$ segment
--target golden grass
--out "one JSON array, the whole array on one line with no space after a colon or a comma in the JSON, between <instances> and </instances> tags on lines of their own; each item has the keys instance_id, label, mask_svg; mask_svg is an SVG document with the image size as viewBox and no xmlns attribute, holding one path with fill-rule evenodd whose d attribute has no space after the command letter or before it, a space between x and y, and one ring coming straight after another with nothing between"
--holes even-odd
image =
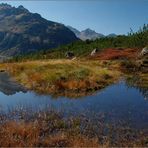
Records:
<instances>
[{"instance_id":1,"label":"golden grass","mask_svg":"<svg viewBox=\"0 0 148 148\"><path fill-rule=\"evenodd\" d=\"M41 60L37 61L32 61L17 63L9 63L0 65L1 68L4 68L15 77L15 79L25 86L29 89L31 89L44 93L59 93L63 92L63 95L67 94L67 91L72 92L80 94L97 90L102 88L112 83L118 79L120 75L120 73L118 70L118 64L114 62L114 63L109 62L98 61L76 60L45 60L39 61Z\"/></svg>"},{"instance_id":2,"label":"golden grass","mask_svg":"<svg viewBox=\"0 0 148 148\"><path fill-rule=\"evenodd\" d=\"M83 135L69 136L67 133L63 132L59 132L55 134L49 134L41 138L42 131L41 127L38 126L40 125L33 123L28 123L20 122L10 121L1 126L0 139L0 146L7 147L33 147L37 146L50 147L98 147L99 145L98 140L95 138L89 138Z\"/></svg>"}]
</instances>

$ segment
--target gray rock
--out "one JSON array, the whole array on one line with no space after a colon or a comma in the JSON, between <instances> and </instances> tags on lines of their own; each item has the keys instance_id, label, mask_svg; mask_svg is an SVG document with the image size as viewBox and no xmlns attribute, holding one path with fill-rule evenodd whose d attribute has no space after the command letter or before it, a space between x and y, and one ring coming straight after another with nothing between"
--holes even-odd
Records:
<instances>
[{"instance_id":1,"label":"gray rock","mask_svg":"<svg viewBox=\"0 0 148 148\"><path fill-rule=\"evenodd\" d=\"M95 49L91 52L91 56L94 56L99 50L97 48Z\"/></svg>"},{"instance_id":2,"label":"gray rock","mask_svg":"<svg viewBox=\"0 0 148 148\"><path fill-rule=\"evenodd\" d=\"M146 47L142 49L141 54L143 56L148 54L148 47Z\"/></svg>"},{"instance_id":3,"label":"gray rock","mask_svg":"<svg viewBox=\"0 0 148 148\"><path fill-rule=\"evenodd\" d=\"M73 52L69 51L67 52L66 52L65 56L70 59L74 58L74 56L75 56Z\"/></svg>"}]
</instances>

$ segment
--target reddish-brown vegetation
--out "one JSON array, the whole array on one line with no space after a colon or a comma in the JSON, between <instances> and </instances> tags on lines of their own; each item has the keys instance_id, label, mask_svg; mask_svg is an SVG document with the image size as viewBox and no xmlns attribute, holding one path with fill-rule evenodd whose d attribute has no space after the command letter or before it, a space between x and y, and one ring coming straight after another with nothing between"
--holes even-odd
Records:
<instances>
[{"instance_id":1,"label":"reddish-brown vegetation","mask_svg":"<svg viewBox=\"0 0 148 148\"><path fill-rule=\"evenodd\" d=\"M135 49L129 49L131 48L123 49L118 48L120 49L108 48L110 49L105 49L97 54L93 57L91 58L95 59L104 60L109 60L124 59L136 59L138 56L139 50Z\"/></svg>"},{"instance_id":2,"label":"reddish-brown vegetation","mask_svg":"<svg viewBox=\"0 0 148 148\"><path fill-rule=\"evenodd\" d=\"M96 138L92 138L88 139L89 138L82 135L72 136L71 137L68 133L62 132L58 132L55 134L50 134L48 135L45 130L45 136L43 136L44 129L43 124L39 126L39 124L37 123L28 123L20 122L18 123L13 121L9 121L11 122L5 123L2 127L1 125L0 138L0 146L9 147L32 147L37 146L52 147L79 146L90 146L97 147L99 146L98 141Z\"/></svg>"},{"instance_id":3,"label":"reddish-brown vegetation","mask_svg":"<svg viewBox=\"0 0 148 148\"><path fill-rule=\"evenodd\" d=\"M128 124L122 124L121 122L115 125L113 124L105 124L101 114L98 116L94 115L95 120L89 119L86 115L75 117L69 116L67 117L63 116L61 112L60 113L53 110L51 111L46 111L34 112L30 110L30 112L21 109L20 111L18 110L13 111L8 114L0 114L0 146L3 147L103 147L109 147L113 146L126 147L147 146L147 130L143 129L143 130L135 130L129 127Z\"/></svg>"}]
</instances>

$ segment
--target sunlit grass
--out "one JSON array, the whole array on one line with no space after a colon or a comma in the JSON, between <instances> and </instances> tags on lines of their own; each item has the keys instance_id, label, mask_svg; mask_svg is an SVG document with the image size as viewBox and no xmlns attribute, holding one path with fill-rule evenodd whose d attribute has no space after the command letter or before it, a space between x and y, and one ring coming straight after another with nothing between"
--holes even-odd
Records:
<instances>
[{"instance_id":1,"label":"sunlit grass","mask_svg":"<svg viewBox=\"0 0 148 148\"><path fill-rule=\"evenodd\" d=\"M115 63L106 64L110 62L106 62L105 65L102 61L98 61L76 60L46 60L42 61L38 60L40 61L33 61L18 63L9 63L1 65L4 68L16 78L16 80L25 85L27 88L36 90L37 91L45 93L57 93L63 91L63 93L69 91L78 92L76 93L88 92L96 90L103 88L111 83L112 83L118 79L120 75L120 73L117 68L112 71L113 65L115 65Z\"/></svg>"}]
</instances>

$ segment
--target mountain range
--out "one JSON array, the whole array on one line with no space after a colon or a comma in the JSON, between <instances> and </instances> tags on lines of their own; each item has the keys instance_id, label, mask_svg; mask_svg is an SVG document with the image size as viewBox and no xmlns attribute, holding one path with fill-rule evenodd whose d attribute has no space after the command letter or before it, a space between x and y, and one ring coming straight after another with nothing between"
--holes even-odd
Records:
<instances>
[{"instance_id":1,"label":"mountain range","mask_svg":"<svg viewBox=\"0 0 148 148\"><path fill-rule=\"evenodd\" d=\"M70 26L66 26L62 24L55 22L47 20L37 13L32 13L28 10L22 6L17 7L13 7L10 5L2 3L1 5L0 3L0 54L2 57L5 56L12 56L25 54L41 50L44 50L59 47L57 46L63 45L74 42L81 39L82 40L94 40L98 38L102 38L106 36L102 34L95 32L95 31L88 28L88 29L81 31L78 30ZM117 35L115 34L111 34L107 36L110 37L114 37Z\"/></svg>"},{"instance_id":2,"label":"mountain range","mask_svg":"<svg viewBox=\"0 0 148 148\"><path fill-rule=\"evenodd\" d=\"M97 32L89 28L86 29L82 31L80 31L70 26L66 26L73 32L74 32L77 37L84 41L88 39L91 40L93 40L101 38L106 37L105 35L101 34L102 33L97 33ZM118 36L117 35L113 33L108 35L107 36L107 37L114 37Z\"/></svg>"},{"instance_id":3,"label":"mountain range","mask_svg":"<svg viewBox=\"0 0 148 148\"><path fill-rule=\"evenodd\" d=\"M62 24L47 20L41 17L41 15L36 13L32 13L30 12L22 6L17 7L17 8L7 4L0 4L0 55L4 55L11 56L29 53L31 52L40 50L53 48L79 40L71 30Z\"/></svg>"}]
</instances>

